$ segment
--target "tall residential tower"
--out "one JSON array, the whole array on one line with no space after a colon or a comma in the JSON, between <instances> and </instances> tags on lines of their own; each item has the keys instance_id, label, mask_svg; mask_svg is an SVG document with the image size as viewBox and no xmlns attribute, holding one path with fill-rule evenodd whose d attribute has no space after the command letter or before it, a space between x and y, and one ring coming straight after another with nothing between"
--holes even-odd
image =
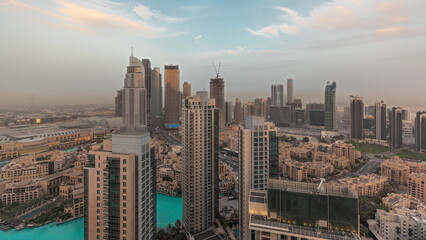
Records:
<instances>
[{"instance_id":1,"label":"tall residential tower","mask_svg":"<svg viewBox=\"0 0 426 240\"><path fill-rule=\"evenodd\" d=\"M215 99L215 105L219 110L219 126L221 130L225 127L225 91L224 80L217 75L215 78L211 78L210 81L210 97L211 99Z\"/></svg>"},{"instance_id":2,"label":"tall residential tower","mask_svg":"<svg viewBox=\"0 0 426 240\"><path fill-rule=\"evenodd\" d=\"M182 115L182 128L181 132L182 142L182 154L183 158L182 171L182 185L183 209L182 220L185 231L190 235L196 234L213 226L215 220L218 216L219 183L218 175L219 159L219 111L215 106L215 99L203 99L201 96L195 95L184 100L184 105Z\"/></svg>"},{"instance_id":3,"label":"tall residential tower","mask_svg":"<svg viewBox=\"0 0 426 240\"><path fill-rule=\"evenodd\" d=\"M292 103L294 100L294 80L292 78L288 78L287 81L287 103Z\"/></svg>"},{"instance_id":4,"label":"tall residential tower","mask_svg":"<svg viewBox=\"0 0 426 240\"><path fill-rule=\"evenodd\" d=\"M248 205L250 193L251 190L267 190L268 184L268 179L278 179L279 175L278 156L278 138L276 135L276 127L270 122L265 122L264 117L252 116L248 116L245 121L245 127L240 127L239 132L239 185L238 187L240 196L239 197L239 239L243 240L250 239L249 220L250 215Z\"/></svg>"},{"instance_id":5,"label":"tall residential tower","mask_svg":"<svg viewBox=\"0 0 426 240\"><path fill-rule=\"evenodd\" d=\"M326 130L331 131L336 130L336 83L333 81L328 81L325 90L325 117L324 121Z\"/></svg>"},{"instance_id":6,"label":"tall residential tower","mask_svg":"<svg viewBox=\"0 0 426 240\"><path fill-rule=\"evenodd\" d=\"M143 65L141 61L137 58L130 56L129 61L129 65L127 68L127 72L125 76L124 83L124 88L122 89L123 103L123 125L131 127L136 127L147 124L147 100L145 84L145 70Z\"/></svg>"},{"instance_id":7,"label":"tall residential tower","mask_svg":"<svg viewBox=\"0 0 426 240\"><path fill-rule=\"evenodd\" d=\"M275 84L271 85L271 105L278 106L283 106L284 104L284 88L282 84Z\"/></svg>"},{"instance_id":8,"label":"tall residential tower","mask_svg":"<svg viewBox=\"0 0 426 240\"><path fill-rule=\"evenodd\" d=\"M376 139L381 140L386 140L386 117L387 111L386 104L382 101L375 103L375 135Z\"/></svg>"},{"instance_id":9,"label":"tall residential tower","mask_svg":"<svg viewBox=\"0 0 426 240\"><path fill-rule=\"evenodd\" d=\"M415 140L416 152L421 152L426 153L426 112L420 112L420 111L416 113L415 124Z\"/></svg>"},{"instance_id":10,"label":"tall residential tower","mask_svg":"<svg viewBox=\"0 0 426 240\"><path fill-rule=\"evenodd\" d=\"M123 90L124 116L124 125L121 129L114 132L111 139L106 139L102 145L93 145L88 155L88 164L84 170L85 199L84 240L106 240L113 239L126 240L130 239L145 240L156 240L156 167L155 150L150 145L150 136L146 125L146 98L144 84L144 67L140 60L131 56L125 79L125 86Z\"/></svg>"},{"instance_id":11,"label":"tall residential tower","mask_svg":"<svg viewBox=\"0 0 426 240\"><path fill-rule=\"evenodd\" d=\"M179 128L179 115L181 106L180 97L180 74L178 65L165 65L164 75L165 87L165 128L171 129L175 129Z\"/></svg>"},{"instance_id":12,"label":"tall residential tower","mask_svg":"<svg viewBox=\"0 0 426 240\"><path fill-rule=\"evenodd\" d=\"M395 148L398 148L402 146L402 139L403 132L402 119L402 109L399 107L393 107L391 112L390 119L390 145Z\"/></svg>"},{"instance_id":13,"label":"tall residential tower","mask_svg":"<svg viewBox=\"0 0 426 240\"><path fill-rule=\"evenodd\" d=\"M364 138L363 133L363 125L364 111L364 107L363 98L358 96L350 96L350 117L351 121L350 134L351 138L356 139L362 139Z\"/></svg>"}]
</instances>

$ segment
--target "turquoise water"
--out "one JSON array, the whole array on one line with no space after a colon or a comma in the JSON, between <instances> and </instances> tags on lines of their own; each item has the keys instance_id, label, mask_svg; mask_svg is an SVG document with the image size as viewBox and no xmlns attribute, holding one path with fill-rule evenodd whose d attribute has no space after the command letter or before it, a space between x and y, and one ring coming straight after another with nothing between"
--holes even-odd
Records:
<instances>
[{"instance_id":1,"label":"turquoise water","mask_svg":"<svg viewBox=\"0 0 426 240\"><path fill-rule=\"evenodd\" d=\"M11 161L12 160L0 160L0 169L5 165Z\"/></svg>"},{"instance_id":2,"label":"turquoise water","mask_svg":"<svg viewBox=\"0 0 426 240\"><path fill-rule=\"evenodd\" d=\"M83 240L84 236L84 222L83 218L79 218L79 219L59 225L53 223L37 228L28 229L29 228L18 231L12 230L6 232L0 231L0 240L29 240L27 239L36 240ZM172 197L161 194L157 194L157 226L161 228L163 227L167 227L167 224L174 224L177 219L181 220L182 216L182 197Z\"/></svg>"},{"instance_id":3,"label":"turquoise water","mask_svg":"<svg viewBox=\"0 0 426 240\"><path fill-rule=\"evenodd\" d=\"M84 237L84 222L83 218L79 218L79 219L59 225L53 223L37 228L29 228L18 231L12 230L6 232L0 231L0 239L3 240L54 240L54 239L61 240L82 240Z\"/></svg>"},{"instance_id":4,"label":"turquoise water","mask_svg":"<svg viewBox=\"0 0 426 240\"><path fill-rule=\"evenodd\" d=\"M182 218L182 198L180 197L174 197L161 194L157 194L157 226L161 228L166 228L169 223L173 225L174 225L175 221L179 219L180 221Z\"/></svg>"},{"instance_id":5,"label":"turquoise water","mask_svg":"<svg viewBox=\"0 0 426 240\"><path fill-rule=\"evenodd\" d=\"M71 152L75 151L79 149L78 147L73 147L75 148L72 148L68 149L62 151L64 152Z\"/></svg>"}]
</instances>

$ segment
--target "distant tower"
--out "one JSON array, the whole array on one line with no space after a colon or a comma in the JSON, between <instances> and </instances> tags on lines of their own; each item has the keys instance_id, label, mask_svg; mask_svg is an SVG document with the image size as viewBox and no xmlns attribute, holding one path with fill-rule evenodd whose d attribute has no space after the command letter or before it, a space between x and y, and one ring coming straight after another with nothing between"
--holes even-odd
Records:
<instances>
[{"instance_id":1,"label":"distant tower","mask_svg":"<svg viewBox=\"0 0 426 240\"><path fill-rule=\"evenodd\" d=\"M287 103L292 103L294 99L294 80L292 78L288 78L287 81Z\"/></svg>"},{"instance_id":2,"label":"distant tower","mask_svg":"<svg viewBox=\"0 0 426 240\"><path fill-rule=\"evenodd\" d=\"M160 68L158 67L154 67L154 68L151 72L151 103L151 115L155 116L160 115L162 114L163 102L163 97L162 76L160 72Z\"/></svg>"},{"instance_id":3,"label":"distant tower","mask_svg":"<svg viewBox=\"0 0 426 240\"><path fill-rule=\"evenodd\" d=\"M129 65L127 68L127 72L125 76L123 93L123 124L130 127L136 127L147 124L147 100L145 84L145 70L143 65L141 61L137 58L130 56L129 61Z\"/></svg>"},{"instance_id":4,"label":"distant tower","mask_svg":"<svg viewBox=\"0 0 426 240\"><path fill-rule=\"evenodd\" d=\"M215 102L216 106L219 110L219 126L222 130L225 126L225 89L224 82L223 78L219 78L219 72L217 72L217 74L215 78L211 78L210 81L210 98L215 99Z\"/></svg>"},{"instance_id":5,"label":"distant tower","mask_svg":"<svg viewBox=\"0 0 426 240\"><path fill-rule=\"evenodd\" d=\"M381 102L377 102L375 105L375 135L376 139L381 140L386 140L386 118L387 110L386 105L382 100Z\"/></svg>"},{"instance_id":6,"label":"distant tower","mask_svg":"<svg viewBox=\"0 0 426 240\"><path fill-rule=\"evenodd\" d=\"M275 84L271 85L271 98L272 100L271 105L276 106L283 106L284 104L284 88L282 84Z\"/></svg>"},{"instance_id":7,"label":"distant tower","mask_svg":"<svg viewBox=\"0 0 426 240\"><path fill-rule=\"evenodd\" d=\"M364 107L363 98L358 96L350 96L350 105L351 129L350 127L351 138L356 139L363 139L363 129Z\"/></svg>"},{"instance_id":8,"label":"distant tower","mask_svg":"<svg viewBox=\"0 0 426 240\"><path fill-rule=\"evenodd\" d=\"M242 104L239 98L237 98L235 102L234 113L234 122L237 124L241 124L243 120L243 111Z\"/></svg>"},{"instance_id":9,"label":"distant tower","mask_svg":"<svg viewBox=\"0 0 426 240\"><path fill-rule=\"evenodd\" d=\"M391 112L390 121L390 145L394 148L398 148L402 146L402 133L403 129L402 122L402 109L399 107L393 107Z\"/></svg>"},{"instance_id":10,"label":"distant tower","mask_svg":"<svg viewBox=\"0 0 426 240\"><path fill-rule=\"evenodd\" d=\"M145 72L145 86L146 90L147 108L147 114L150 115L151 111L151 107L152 89L152 74L151 63L149 59L142 59L142 65L144 66Z\"/></svg>"},{"instance_id":11,"label":"distant tower","mask_svg":"<svg viewBox=\"0 0 426 240\"><path fill-rule=\"evenodd\" d=\"M183 84L183 97L184 99L189 97L192 96L191 88L191 84L185 81Z\"/></svg>"},{"instance_id":12,"label":"distant tower","mask_svg":"<svg viewBox=\"0 0 426 240\"><path fill-rule=\"evenodd\" d=\"M420 111L416 113L415 124L415 138L416 152L421 152L426 153L426 112L420 112Z\"/></svg>"},{"instance_id":13,"label":"distant tower","mask_svg":"<svg viewBox=\"0 0 426 240\"><path fill-rule=\"evenodd\" d=\"M206 100L209 98L209 94L208 91L204 90L200 91L196 91L196 95L201 96L201 99Z\"/></svg>"},{"instance_id":14,"label":"distant tower","mask_svg":"<svg viewBox=\"0 0 426 240\"><path fill-rule=\"evenodd\" d=\"M248 116L245 121L245 127L240 126L238 139L240 139L239 144L239 192L239 240L251 239L249 227L250 219L250 215L248 207L249 195L251 189L256 190L267 190L269 179L279 179L278 150L278 140L276 128L271 122L266 122L263 117L253 116Z\"/></svg>"},{"instance_id":15,"label":"distant tower","mask_svg":"<svg viewBox=\"0 0 426 240\"><path fill-rule=\"evenodd\" d=\"M179 115L181 104L179 100L180 98L180 74L178 65L166 65L164 70L165 92L165 128L173 129L177 129L179 126Z\"/></svg>"},{"instance_id":16,"label":"distant tower","mask_svg":"<svg viewBox=\"0 0 426 240\"><path fill-rule=\"evenodd\" d=\"M326 130L331 131L336 130L336 83L333 81L328 81L325 90L325 117L324 121Z\"/></svg>"},{"instance_id":17,"label":"distant tower","mask_svg":"<svg viewBox=\"0 0 426 240\"><path fill-rule=\"evenodd\" d=\"M231 101L226 101L225 104L225 122L228 126L231 122L232 124L233 118L232 112L233 108L233 105Z\"/></svg>"},{"instance_id":18,"label":"distant tower","mask_svg":"<svg viewBox=\"0 0 426 240\"><path fill-rule=\"evenodd\" d=\"M150 134L146 125L147 111L146 106L145 71L141 61L131 55L125 78L122 92L123 106L123 127L112 133L112 138L104 141L102 146L92 146L87 158L87 164L84 169L84 204L85 208L84 223L84 239L88 240L109 239L116 239L155 240L157 231L156 226L156 166L155 149L150 146Z\"/></svg>"},{"instance_id":19,"label":"distant tower","mask_svg":"<svg viewBox=\"0 0 426 240\"><path fill-rule=\"evenodd\" d=\"M213 226L216 220L219 216L219 181L218 177L219 171L219 146L218 137L219 131L218 127L219 116L219 112L215 105L214 99L202 99L201 96L195 95L184 100L184 105L182 115L182 128L181 132L182 140L182 185L183 209L182 220L185 231L191 235L205 230Z\"/></svg>"}]
</instances>

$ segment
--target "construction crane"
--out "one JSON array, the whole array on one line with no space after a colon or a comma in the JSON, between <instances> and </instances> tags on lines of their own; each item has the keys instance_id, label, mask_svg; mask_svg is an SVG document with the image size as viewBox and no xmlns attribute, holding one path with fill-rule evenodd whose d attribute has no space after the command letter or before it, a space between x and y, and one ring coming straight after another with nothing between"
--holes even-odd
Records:
<instances>
[{"instance_id":1,"label":"construction crane","mask_svg":"<svg viewBox=\"0 0 426 240\"><path fill-rule=\"evenodd\" d=\"M217 70L216 67L214 63L212 63L213 66L216 73L216 78L219 78L221 64L219 61L218 68Z\"/></svg>"},{"instance_id":2,"label":"construction crane","mask_svg":"<svg viewBox=\"0 0 426 240\"><path fill-rule=\"evenodd\" d=\"M315 193L319 194L323 194L324 193L324 189L323 184L326 180L323 178L319 179L321 180L319 186L317 188L317 192Z\"/></svg>"}]
</instances>

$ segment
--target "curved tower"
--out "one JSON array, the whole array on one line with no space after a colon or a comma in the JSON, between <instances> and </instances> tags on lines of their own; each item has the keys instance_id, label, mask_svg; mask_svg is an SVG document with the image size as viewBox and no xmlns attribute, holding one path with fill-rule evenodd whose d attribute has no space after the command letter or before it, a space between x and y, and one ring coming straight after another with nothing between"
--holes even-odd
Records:
<instances>
[{"instance_id":1,"label":"curved tower","mask_svg":"<svg viewBox=\"0 0 426 240\"><path fill-rule=\"evenodd\" d=\"M143 65L141 61L137 58L130 56L129 59L129 65L127 68L127 72L125 75L123 93L123 124L128 127L136 127L147 124L147 100L145 84L145 70Z\"/></svg>"}]
</instances>

